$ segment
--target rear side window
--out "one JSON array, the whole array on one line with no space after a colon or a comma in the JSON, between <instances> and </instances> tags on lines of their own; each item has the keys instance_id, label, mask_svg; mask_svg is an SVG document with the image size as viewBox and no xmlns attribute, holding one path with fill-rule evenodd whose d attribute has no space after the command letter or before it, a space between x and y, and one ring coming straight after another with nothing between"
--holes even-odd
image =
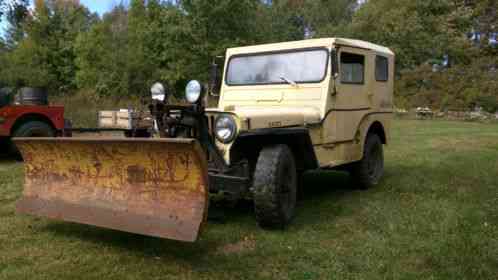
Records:
<instances>
[{"instance_id":1,"label":"rear side window","mask_svg":"<svg viewBox=\"0 0 498 280\"><path fill-rule=\"evenodd\" d=\"M341 72L341 82L348 84L364 84L364 79L365 57L362 55L354 54L350 53L342 52L340 56Z\"/></svg>"},{"instance_id":2,"label":"rear side window","mask_svg":"<svg viewBox=\"0 0 498 280\"><path fill-rule=\"evenodd\" d=\"M376 79L377 81L381 81L383 82L388 81L389 72L389 68L388 59L385 57L381 56L377 56L376 59L376 68L375 73Z\"/></svg>"}]
</instances>

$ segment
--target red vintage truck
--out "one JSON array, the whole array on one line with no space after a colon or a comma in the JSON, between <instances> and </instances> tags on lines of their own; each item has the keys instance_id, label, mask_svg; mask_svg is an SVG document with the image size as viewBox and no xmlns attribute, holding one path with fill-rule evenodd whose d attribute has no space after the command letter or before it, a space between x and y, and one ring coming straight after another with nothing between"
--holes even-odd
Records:
<instances>
[{"instance_id":1,"label":"red vintage truck","mask_svg":"<svg viewBox=\"0 0 498 280\"><path fill-rule=\"evenodd\" d=\"M62 135L65 126L64 113L64 106L54 106L48 105L46 94L42 90L31 88L21 88L15 96L11 90L4 89L0 89L0 140L4 151L15 152L15 148L10 141L10 137L53 137Z\"/></svg>"}]
</instances>

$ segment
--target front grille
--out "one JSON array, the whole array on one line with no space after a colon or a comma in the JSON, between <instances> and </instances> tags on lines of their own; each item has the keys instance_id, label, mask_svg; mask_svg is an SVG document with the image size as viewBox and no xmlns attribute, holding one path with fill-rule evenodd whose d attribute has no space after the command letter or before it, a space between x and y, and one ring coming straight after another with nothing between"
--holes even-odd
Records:
<instances>
[{"instance_id":1,"label":"front grille","mask_svg":"<svg viewBox=\"0 0 498 280\"><path fill-rule=\"evenodd\" d=\"M208 119L209 132L212 137L214 136L214 128L215 116L209 116Z\"/></svg>"}]
</instances>

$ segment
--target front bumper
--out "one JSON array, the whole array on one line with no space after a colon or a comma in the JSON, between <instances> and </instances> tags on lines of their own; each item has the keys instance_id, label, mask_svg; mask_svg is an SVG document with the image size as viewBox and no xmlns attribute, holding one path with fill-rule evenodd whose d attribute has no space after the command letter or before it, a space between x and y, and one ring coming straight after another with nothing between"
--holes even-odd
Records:
<instances>
[{"instance_id":1,"label":"front bumper","mask_svg":"<svg viewBox=\"0 0 498 280\"><path fill-rule=\"evenodd\" d=\"M250 180L249 178L219 174L209 172L209 189L210 193L222 193L227 194L232 197L239 198L243 197L249 192L250 188Z\"/></svg>"}]
</instances>

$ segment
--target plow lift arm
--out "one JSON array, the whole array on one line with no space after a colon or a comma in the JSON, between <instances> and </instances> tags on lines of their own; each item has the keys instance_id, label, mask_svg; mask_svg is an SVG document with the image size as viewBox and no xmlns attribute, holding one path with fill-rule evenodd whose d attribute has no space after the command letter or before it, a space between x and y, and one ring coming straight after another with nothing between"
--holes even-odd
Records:
<instances>
[{"instance_id":1,"label":"plow lift arm","mask_svg":"<svg viewBox=\"0 0 498 280\"><path fill-rule=\"evenodd\" d=\"M216 147L212 136L209 132L208 118L205 113L205 109L202 104L184 105L170 105L164 102L158 101L154 101L149 107L151 114L154 118L156 125L157 132L161 138L186 138L197 139L205 152L207 157L212 161L216 169L222 173L229 169L220 151Z\"/></svg>"}]
</instances>

